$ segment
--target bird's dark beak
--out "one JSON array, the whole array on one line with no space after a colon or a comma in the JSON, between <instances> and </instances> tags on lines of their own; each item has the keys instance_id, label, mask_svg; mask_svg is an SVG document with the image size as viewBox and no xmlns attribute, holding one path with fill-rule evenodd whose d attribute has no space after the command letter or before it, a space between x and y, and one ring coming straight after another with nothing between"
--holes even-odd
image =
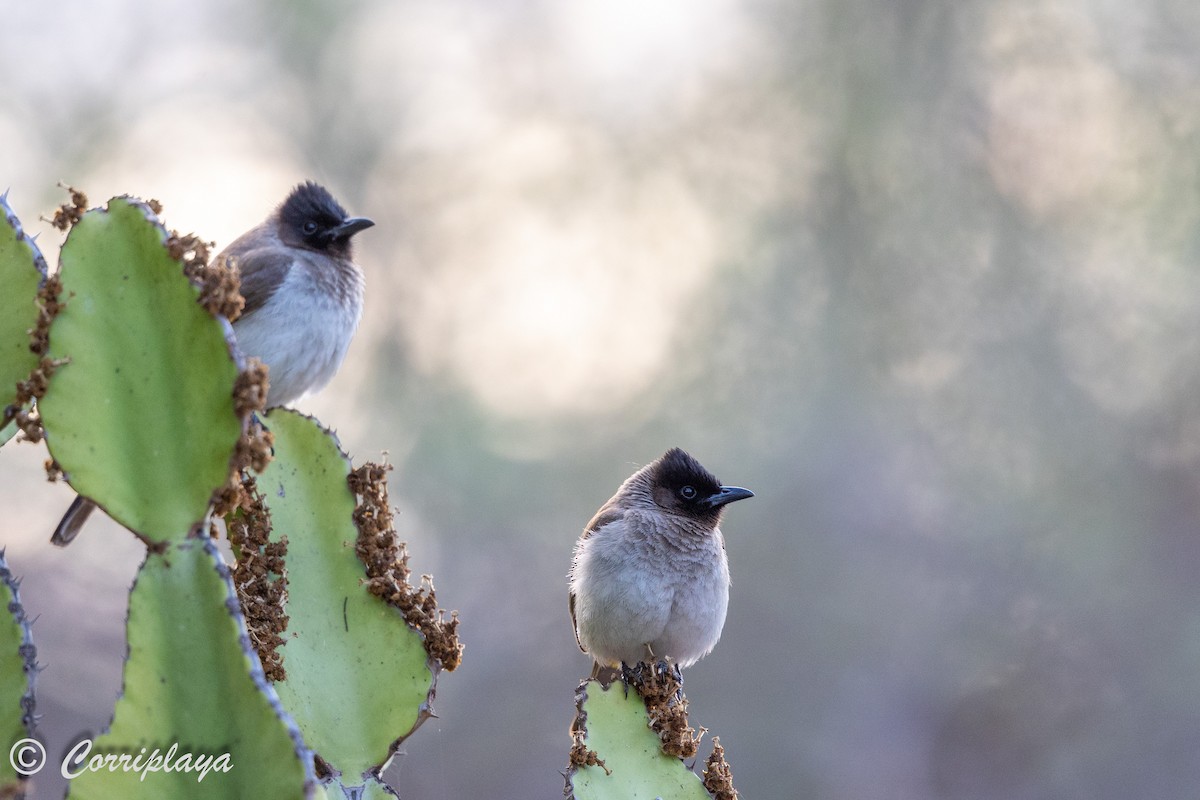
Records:
<instances>
[{"instance_id":1,"label":"bird's dark beak","mask_svg":"<svg viewBox=\"0 0 1200 800\"><path fill-rule=\"evenodd\" d=\"M339 225L329 230L328 235L331 241L345 241L357 233L375 225L372 219L361 217L354 217L346 220Z\"/></svg>"},{"instance_id":2,"label":"bird's dark beak","mask_svg":"<svg viewBox=\"0 0 1200 800\"><path fill-rule=\"evenodd\" d=\"M739 500L749 498L754 496L753 492L745 488L722 486L719 492L709 496L702 501L702 505L710 509L717 509L729 503Z\"/></svg>"}]
</instances>

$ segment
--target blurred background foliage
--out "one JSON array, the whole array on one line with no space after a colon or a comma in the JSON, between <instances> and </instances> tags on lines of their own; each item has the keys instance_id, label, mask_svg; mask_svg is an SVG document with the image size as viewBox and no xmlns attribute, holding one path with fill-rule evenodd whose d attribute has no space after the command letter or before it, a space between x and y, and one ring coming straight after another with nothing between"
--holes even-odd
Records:
<instances>
[{"instance_id":1,"label":"blurred background foliage","mask_svg":"<svg viewBox=\"0 0 1200 800\"><path fill-rule=\"evenodd\" d=\"M297 405L335 428L357 461L387 453L416 572L434 572L442 604L462 610L465 666L440 685L437 711L386 774L406 797L559 797L576 682L588 669L570 634L564 578L576 533L624 477L674 444L689 449L723 479L758 492L724 524L735 583L723 642L686 676L693 721L719 734L746 798L1178 798L1200 785L1200 539L1200 181L1200 5L1179 0L925 0L761 0L348 2L63 2L6 7L0 53L0 183L46 253L57 234L34 218L61 203L60 178L88 190L94 204L126 191L162 200L168 225L226 244L307 177L326 182L350 209L379 223L358 242L370 289L363 327L333 385ZM119 684L124 604L140 546L103 520L65 552L46 542L71 493L43 480L41 448L10 445L0 455L1 536L37 627L41 725L53 748L104 724Z\"/></svg>"}]
</instances>

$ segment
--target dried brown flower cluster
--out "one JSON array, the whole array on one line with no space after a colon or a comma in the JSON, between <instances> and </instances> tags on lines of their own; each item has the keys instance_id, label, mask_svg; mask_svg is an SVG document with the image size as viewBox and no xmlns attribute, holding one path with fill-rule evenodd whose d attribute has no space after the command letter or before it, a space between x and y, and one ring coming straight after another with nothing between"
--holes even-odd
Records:
<instances>
[{"instance_id":1,"label":"dried brown flower cluster","mask_svg":"<svg viewBox=\"0 0 1200 800\"><path fill-rule=\"evenodd\" d=\"M682 682L675 665L665 662L653 664L640 663L627 671L629 683L642 698L646 706L651 728L659 735L663 752L681 758L690 758L696 755L703 730L698 734L689 724L687 714L688 702L682 691Z\"/></svg>"},{"instance_id":2,"label":"dried brown flower cluster","mask_svg":"<svg viewBox=\"0 0 1200 800\"><path fill-rule=\"evenodd\" d=\"M200 291L198 302L212 314L222 316L232 322L240 317L244 307L244 299L240 291L240 272L226 258L209 261L210 248L214 244L201 241L193 234L182 236L173 232L167 242L168 249L172 256L182 262L185 274Z\"/></svg>"},{"instance_id":3,"label":"dried brown flower cluster","mask_svg":"<svg viewBox=\"0 0 1200 800\"><path fill-rule=\"evenodd\" d=\"M572 735L573 745L569 753L569 767L576 768L591 766L600 766L607 775L612 775L611 771L606 765L604 760L599 758L597 753L587 747L585 742L586 734L582 731L574 731Z\"/></svg>"},{"instance_id":4,"label":"dried brown flower cluster","mask_svg":"<svg viewBox=\"0 0 1200 800\"><path fill-rule=\"evenodd\" d=\"M719 738L714 736L712 752L708 758L703 773L703 784L715 800L738 800L739 794L733 786L731 769L724 756L724 750L720 743Z\"/></svg>"},{"instance_id":5,"label":"dried brown flower cluster","mask_svg":"<svg viewBox=\"0 0 1200 800\"><path fill-rule=\"evenodd\" d=\"M285 611L288 583L285 562L288 545L286 535L274 542L270 540L271 516L253 477L247 474L243 477L239 503L227 521L229 541L237 549L237 563L233 573L233 580L245 619L249 636L262 664L266 677L273 682L286 680L286 674L278 647L284 643L283 635L290 619Z\"/></svg>"},{"instance_id":6,"label":"dried brown flower cluster","mask_svg":"<svg viewBox=\"0 0 1200 800\"><path fill-rule=\"evenodd\" d=\"M360 498L353 516L359 532L355 550L366 569L368 590L400 611L409 625L421 634L427 654L448 671L453 671L461 662L463 647L457 636L458 615L455 610L446 618L445 612L437 607L436 596L431 576L423 575L418 587L414 588L409 582L410 573L405 543L400 541L395 532L387 496L386 474L391 469L390 465L366 463L348 475L349 489Z\"/></svg>"},{"instance_id":7,"label":"dried brown flower cluster","mask_svg":"<svg viewBox=\"0 0 1200 800\"><path fill-rule=\"evenodd\" d=\"M230 474L226 483L214 491L211 501L214 515L218 517L224 517L246 503L245 492L250 470L260 474L271 461L274 439L273 434L264 428L256 418L250 420L236 443L233 455L230 461ZM247 374L243 372L238 381Z\"/></svg>"},{"instance_id":8,"label":"dried brown flower cluster","mask_svg":"<svg viewBox=\"0 0 1200 800\"><path fill-rule=\"evenodd\" d=\"M27 439L35 443L43 439L43 434L40 417L31 406L32 401L39 399L47 392L49 379L57 368L67 361L48 358L47 354L49 347L49 329L53 320L66 304L59 299L63 288L60 279L56 275L47 278L39 289L37 298L38 318L30 334L30 351L41 357L39 362L26 379L17 383L17 393L13 403L4 409L1 427L13 419Z\"/></svg>"},{"instance_id":9,"label":"dried brown flower cluster","mask_svg":"<svg viewBox=\"0 0 1200 800\"><path fill-rule=\"evenodd\" d=\"M70 201L59 207L49 221L52 226L64 232L79 221L87 210L88 200L85 193L73 187L60 183L59 186L70 193Z\"/></svg>"}]
</instances>

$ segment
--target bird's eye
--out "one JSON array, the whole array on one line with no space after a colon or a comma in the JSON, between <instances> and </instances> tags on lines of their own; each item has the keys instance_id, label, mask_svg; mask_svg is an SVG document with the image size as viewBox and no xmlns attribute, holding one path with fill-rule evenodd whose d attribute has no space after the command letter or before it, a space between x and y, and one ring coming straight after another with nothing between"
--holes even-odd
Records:
<instances>
[{"instance_id":1,"label":"bird's eye","mask_svg":"<svg viewBox=\"0 0 1200 800\"><path fill-rule=\"evenodd\" d=\"M303 224L303 230L306 235L310 235L316 233L319 227L316 221L309 220Z\"/></svg>"},{"instance_id":2,"label":"bird's eye","mask_svg":"<svg viewBox=\"0 0 1200 800\"><path fill-rule=\"evenodd\" d=\"M679 491L679 495L685 500L693 500L697 495L697 490L692 486L688 485L682 487Z\"/></svg>"}]
</instances>

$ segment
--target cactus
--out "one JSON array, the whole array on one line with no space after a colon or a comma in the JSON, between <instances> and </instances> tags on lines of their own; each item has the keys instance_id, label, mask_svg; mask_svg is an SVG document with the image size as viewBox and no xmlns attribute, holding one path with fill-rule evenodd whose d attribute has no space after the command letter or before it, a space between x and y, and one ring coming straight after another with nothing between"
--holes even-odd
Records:
<instances>
[{"instance_id":1,"label":"cactus","mask_svg":"<svg viewBox=\"0 0 1200 800\"><path fill-rule=\"evenodd\" d=\"M96 741L94 748L71 761L68 769L79 775L71 782L71 798L212 798L216 797L301 798L312 790L312 765L296 731L263 676L248 639L228 571L211 541L192 540L148 555L132 588L127 626L129 654L124 673L124 691L116 706L110 730ZM88 769L88 763L105 754L141 756L141 766L153 763L156 749L161 757L160 770L140 769L135 759L130 770ZM194 756L187 770L180 765L185 752ZM202 758L211 758L208 772L201 774Z\"/></svg>"},{"instance_id":2,"label":"cactus","mask_svg":"<svg viewBox=\"0 0 1200 800\"><path fill-rule=\"evenodd\" d=\"M23 264L34 277L2 300L31 310L14 329L29 353L12 372L29 377L14 389L14 419L32 441L44 434L54 465L76 489L150 546L131 593L124 685L109 731L71 756L71 797L303 797L322 791L329 797L394 797L377 777L404 738L430 714L436 674L458 665L457 618L438 611L431 582L409 586L405 554L391 527L382 468L370 465L354 474L332 435L312 419L281 410L264 417L273 430L277 462L268 466L272 437L250 418L265 396L266 376L261 364L240 365L228 320L241 309L235 273L205 267L206 247L196 239L168 233L155 217L156 208L129 197L113 198L104 209L86 210L86 196L72 189L72 199L55 214L55 225L70 231L61 251L59 274L40 282L14 218L6 212L8 238L0 242L0 270ZM237 587L203 526L214 510L225 517L238 556ZM23 648L23 669L8 668L1 675L32 676L31 648ZM0 687L25 697L31 683ZM30 718L32 702L17 706ZM36 413L22 406L36 399Z\"/></svg>"},{"instance_id":3,"label":"cactus","mask_svg":"<svg viewBox=\"0 0 1200 800\"><path fill-rule=\"evenodd\" d=\"M364 566L356 553L355 498L347 483L351 465L332 434L312 419L285 409L274 409L265 419L274 437L274 460L256 481L269 515L272 542L286 537L286 633L279 651L284 677L275 684L284 705L295 718L308 745L315 750L325 775L338 774L346 787L373 781L398 746L429 714L439 662L425 651L429 637L406 625L398 612L364 586Z\"/></svg>"},{"instance_id":4,"label":"cactus","mask_svg":"<svg viewBox=\"0 0 1200 800\"><path fill-rule=\"evenodd\" d=\"M53 321L47 357L55 364L39 408L49 450L73 488L105 509L110 516L150 541L180 540L205 516L213 491L228 479L231 456L244 427L232 398L239 371L229 349L232 332L228 322L196 302L201 292L185 275L179 256L168 249L175 242L146 205L132 198L113 198L106 208L83 212L61 249L59 274L64 304Z\"/></svg>"},{"instance_id":5,"label":"cactus","mask_svg":"<svg viewBox=\"0 0 1200 800\"><path fill-rule=\"evenodd\" d=\"M665 800L736 800L737 796L721 745L714 739L713 751L706 763L703 783L682 761L696 755L700 738L687 722L687 700L682 691L682 679L675 667L661 662L655 665L641 664L625 671L622 679L605 688L598 680L583 681L576 690L576 718L572 730L574 743L570 753L566 792L576 800L605 800L619 798L661 798Z\"/></svg>"},{"instance_id":6,"label":"cactus","mask_svg":"<svg viewBox=\"0 0 1200 800\"><path fill-rule=\"evenodd\" d=\"M32 641L30 626L20 601L18 585L5 560L4 552L0 550L0 596L8 612L0 616L0 741L13 746L32 735L34 718L34 690L37 671L35 648ZM24 762L26 756L14 750L7 759L0 759L0 797L23 797L23 777L16 772L13 759Z\"/></svg>"},{"instance_id":7,"label":"cactus","mask_svg":"<svg viewBox=\"0 0 1200 800\"><path fill-rule=\"evenodd\" d=\"M6 288L0 295L0 437L0 446L16 432L12 421L18 411L28 400L18 388L18 382L24 381L38 363L38 354L31 348L30 333L37 323L38 313L35 298L47 275L46 264L35 243L25 234L10 207L6 193L0 196L0 262L0 284Z\"/></svg>"}]
</instances>

